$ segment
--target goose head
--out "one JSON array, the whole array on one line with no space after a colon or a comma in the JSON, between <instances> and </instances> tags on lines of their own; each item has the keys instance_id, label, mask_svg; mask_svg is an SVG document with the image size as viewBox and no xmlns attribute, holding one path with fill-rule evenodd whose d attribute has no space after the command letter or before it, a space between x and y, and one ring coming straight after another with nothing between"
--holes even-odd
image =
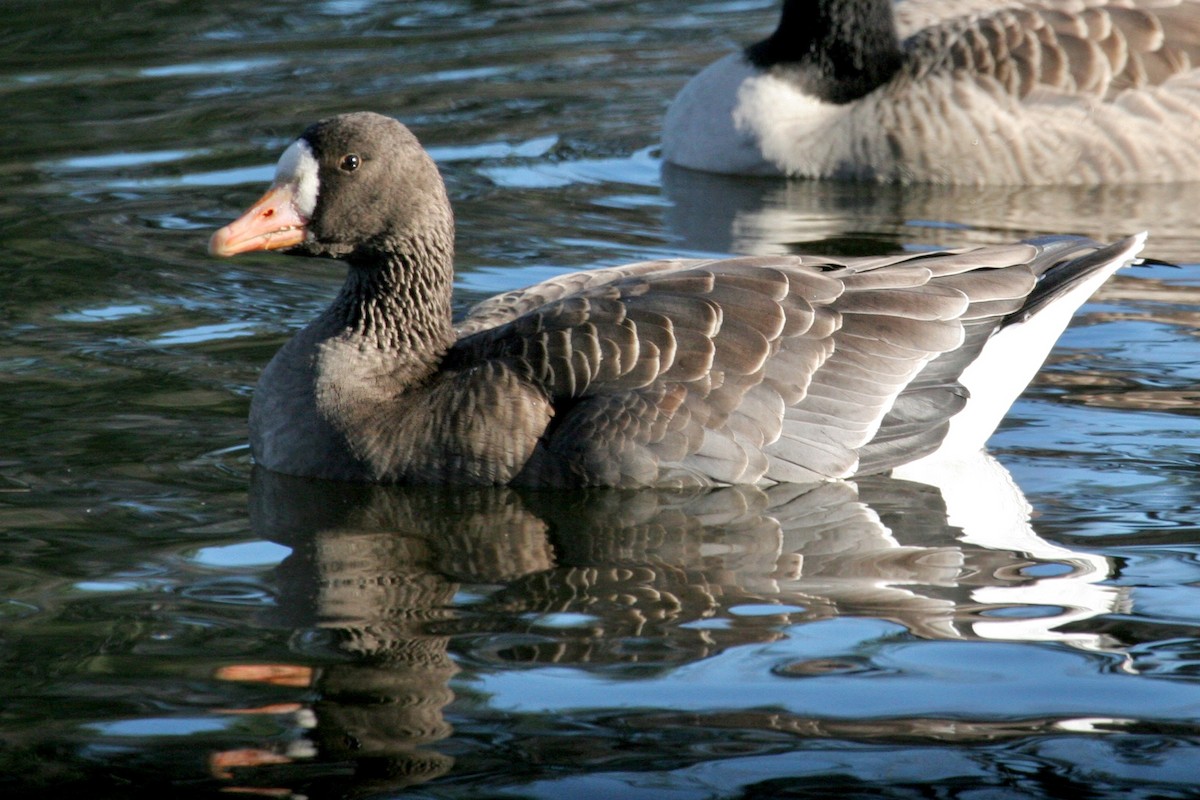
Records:
<instances>
[{"instance_id":1,"label":"goose head","mask_svg":"<svg viewBox=\"0 0 1200 800\"><path fill-rule=\"evenodd\" d=\"M312 125L282 153L269 191L237 219L214 233L208 245L211 255L228 256L251 251L279 250L285 253L341 259L354 264L370 264L396 252L407 250L434 232L453 239L453 217L438 168L406 126L390 118L369 111L333 116Z\"/></svg>"}]
</instances>

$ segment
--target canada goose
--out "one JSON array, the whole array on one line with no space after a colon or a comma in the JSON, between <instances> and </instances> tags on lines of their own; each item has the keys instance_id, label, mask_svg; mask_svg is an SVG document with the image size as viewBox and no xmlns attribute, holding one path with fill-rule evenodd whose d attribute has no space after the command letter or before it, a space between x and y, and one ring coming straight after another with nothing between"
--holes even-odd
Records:
<instances>
[{"instance_id":1,"label":"canada goose","mask_svg":"<svg viewBox=\"0 0 1200 800\"><path fill-rule=\"evenodd\" d=\"M785 174L794 177L962 184L1095 184L1200 180L1200 0L968 0L908 0L893 7L892 0L785 0L779 27L769 38L711 64L684 86L667 111L662 139L664 160L690 169L737 174Z\"/></svg>"},{"instance_id":2,"label":"canada goose","mask_svg":"<svg viewBox=\"0 0 1200 800\"><path fill-rule=\"evenodd\" d=\"M346 282L330 306L277 353L260 377L250 413L251 447L257 462L273 471L342 480L542 485L694 485L812 481L879 472L920 460L975 454L1037 370L1072 314L1111 273L1132 260L1144 241L1142 234L1104 247L1087 239L1067 238L957 251L839 259L809 255L653 261L565 275L481 302L456 327L451 318L454 218L438 169L407 127L375 113L336 116L313 125L283 153L270 191L241 217L213 234L209 250L218 256L268 249L340 259L348 265Z\"/></svg>"}]
</instances>

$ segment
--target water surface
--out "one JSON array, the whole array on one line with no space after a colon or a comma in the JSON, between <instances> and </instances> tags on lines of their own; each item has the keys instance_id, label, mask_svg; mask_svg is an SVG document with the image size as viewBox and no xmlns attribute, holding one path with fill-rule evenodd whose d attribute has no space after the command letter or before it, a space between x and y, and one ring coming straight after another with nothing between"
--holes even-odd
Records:
<instances>
[{"instance_id":1,"label":"water surface","mask_svg":"<svg viewBox=\"0 0 1200 800\"><path fill-rule=\"evenodd\" d=\"M267 796L347 797L1191 797L1200 769L1200 598L1197 594L1196 322L1200 303L1200 186L963 190L868 188L720 178L661 168L655 141L668 98L705 62L771 29L772 2L310 2L6 3L0 7L0 255L0 633L0 788L36 796L85 791L98 798L245 791ZM361 108L407 121L440 163L458 212L459 305L557 273L670 254L901 251L1071 232L1109 238L1149 227L1151 256L1184 265L1129 269L1086 307L991 444L998 462L941 489L879 478L815 488L733 489L706 494L445 492L325 485L253 472L243 423L256 375L276 348L329 300L341 277L333 264L267 254L220 262L205 256L206 236L260 194L280 150L313 119Z\"/></svg>"}]
</instances>

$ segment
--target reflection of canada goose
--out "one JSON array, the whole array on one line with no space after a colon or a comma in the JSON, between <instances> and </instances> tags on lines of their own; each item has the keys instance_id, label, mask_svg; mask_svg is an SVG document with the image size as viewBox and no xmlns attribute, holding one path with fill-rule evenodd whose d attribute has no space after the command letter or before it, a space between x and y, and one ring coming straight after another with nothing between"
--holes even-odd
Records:
<instances>
[{"instance_id":1,"label":"reflection of canada goose","mask_svg":"<svg viewBox=\"0 0 1200 800\"><path fill-rule=\"evenodd\" d=\"M938 186L930 184L872 186L868 192L860 184L832 181L778 181L693 171L666 165L662 171L663 189L671 204L665 209L665 220L678 247L701 252L775 256L796 253L879 254L912 242L928 245L997 244L1044 233L1068 231L1102 241L1132 230L1153 230L1146 254L1168 262L1188 264L1197 262L1194 209L1200 208L1200 182L1176 184L1167 191L1159 184L1131 184L1091 186ZM1119 277L1100 290L1104 297L1119 283L1143 285L1145 274L1136 279Z\"/></svg>"},{"instance_id":2,"label":"reflection of canada goose","mask_svg":"<svg viewBox=\"0 0 1200 800\"><path fill-rule=\"evenodd\" d=\"M972 184L1020 184L1200 181L1200 0L1083 0L1023 0L947 3L942 0L908 0L893 7L892 0L785 0L779 27L769 38L716 62L694 77L673 101L664 123L663 152L666 161L694 169L741 174L782 173L799 177Z\"/></svg>"},{"instance_id":3,"label":"reflection of canada goose","mask_svg":"<svg viewBox=\"0 0 1200 800\"><path fill-rule=\"evenodd\" d=\"M251 411L251 444L258 463L282 472L343 480L545 485L697 485L810 481L879 472L929 456L940 458L977 452L1036 371L1076 308L1142 248L1142 236L1103 246L1087 240L1065 239L955 252L852 259L793 257L648 262L563 276L483 302L456 328L452 326L453 216L438 169L406 127L386 117L365 113L338 116L310 127L282 156L273 189L242 217L214 234L210 247L218 255L273 248L346 260L347 282L331 306L278 352L261 377Z\"/></svg>"}]
</instances>

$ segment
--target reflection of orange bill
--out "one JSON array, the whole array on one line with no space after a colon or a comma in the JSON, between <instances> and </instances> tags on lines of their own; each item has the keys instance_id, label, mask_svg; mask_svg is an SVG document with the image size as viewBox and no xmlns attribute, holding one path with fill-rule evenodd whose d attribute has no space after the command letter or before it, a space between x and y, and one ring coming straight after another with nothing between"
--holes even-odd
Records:
<instances>
[{"instance_id":1,"label":"reflection of orange bill","mask_svg":"<svg viewBox=\"0 0 1200 800\"><path fill-rule=\"evenodd\" d=\"M248 748L244 749L221 751L211 754L209 758L210 771L213 776L220 779L233 779L232 767L254 767L259 766L291 763L292 759L287 756L267 750ZM274 788L265 791L278 792Z\"/></svg>"},{"instance_id":2,"label":"reflection of orange bill","mask_svg":"<svg viewBox=\"0 0 1200 800\"><path fill-rule=\"evenodd\" d=\"M304 707L301 703L278 703L252 708L225 708L213 709L214 713L237 715L274 715L291 714L301 711Z\"/></svg>"},{"instance_id":3,"label":"reflection of orange bill","mask_svg":"<svg viewBox=\"0 0 1200 800\"><path fill-rule=\"evenodd\" d=\"M266 683L270 685L303 688L313 685L314 671L311 667L285 664L233 664L216 669L215 677L220 680Z\"/></svg>"}]
</instances>

